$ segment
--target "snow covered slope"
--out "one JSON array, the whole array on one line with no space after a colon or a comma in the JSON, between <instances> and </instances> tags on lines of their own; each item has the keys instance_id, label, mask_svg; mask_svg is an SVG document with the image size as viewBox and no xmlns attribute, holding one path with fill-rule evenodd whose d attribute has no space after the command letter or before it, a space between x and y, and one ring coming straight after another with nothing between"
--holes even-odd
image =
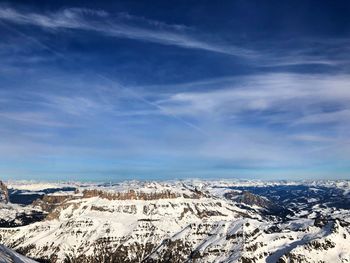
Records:
<instances>
[{"instance_id":1,"label":"snow covered slope","mask_svg":"<svg viewBox=\"0 0 350 263\"><path fill-rule=\"evenodd\" d=\"M67 199L49 213L47 220L22 227L0 230L1 241L23 251L27 251L27 255L49 259L52 262L61 262L66 258L85 260L92 263L95 258L106 257L118 257L118 262L138 261L144 259L166 240L173 241L179 245L186 247L186 251L176 251L178 257L184 260L192 250L199 246L204 250L203 242L211 243L211 235L222 235L230 228L237 228L237 224L241 225L241 210L225 200L204 196L197 192L182 188L175 188L170 192L168 186L163 186L155 191L129 191L122 195L118 192L88 190L84 192L85 198L78 194ZM236 241L225 243L233 249L236 245ZM167 246L167 252L171 248Z\"/></svg>"},{"instance_id":2,"label":"snow covered slope","mask_svg":"<svg viewBox=\"0 0 350 263\"><path fill-rule=\"evenodd\" d=\"M21 255L2 245L0 245L0 263L35 263L37 262Z\"/></svg>"},{"instance_id":3,"label":"snow covered slope","mask_svg":"<svg viewBox=\"0 0 350 263\"><path fill-rule=\"evenodd\" d=\"M75 191L58 191L48 194L33 203L32 207L47 214L44 220L21 226L0 228L0 242L32 258L42 259L54 262L209 262L350 262L350 247L348 243L350 236L350 205L347 182L284 182L266 183L215 181L197 181L183 182L127 182L115 184L74 184ZM41 191L36 186L34 191Z\"/></svg>"}]
</instances>

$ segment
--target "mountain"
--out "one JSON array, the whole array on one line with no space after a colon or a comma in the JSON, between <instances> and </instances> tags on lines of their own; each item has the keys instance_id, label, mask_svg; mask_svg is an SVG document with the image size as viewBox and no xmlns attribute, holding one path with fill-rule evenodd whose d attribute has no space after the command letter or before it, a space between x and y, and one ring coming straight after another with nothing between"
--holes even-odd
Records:
<instances>
[{"instance_id":1,"label":"mountain","mask_svg":"<svg viewBox=\"0 0 350 263\"><path fill-rule=\"evenodd\" d=\"M29 257L48 262L82 262L86 263L103 262L311 262L350 262L350 252L347 244L350 237L350 210L348 195L350 187L346 181L341 184L325 182L302 182L298 184L290 182L277 183L239 182L206 181L168 182L132 182L113 184L74 184L74 191L57 191L44 195L26 208L35 209L45 215L44 219L18 227L0 227L0 242ZM11 185L12 190L17 186Z\"/></svg>"},{"instance_id":2,"label":"mountain","mask_svg":"<svg viewBox=\"0 0 350 263\"><path fill-rule=\"evenodd\" d=\"M11 203L9 196L10 195L6 185L0 180L0 227L13 227L27 225L37 221L41 221L44 217L44 214L42 210L35 209L34 207L29 206L25 206Z\"/></svg>"}]
</instances>

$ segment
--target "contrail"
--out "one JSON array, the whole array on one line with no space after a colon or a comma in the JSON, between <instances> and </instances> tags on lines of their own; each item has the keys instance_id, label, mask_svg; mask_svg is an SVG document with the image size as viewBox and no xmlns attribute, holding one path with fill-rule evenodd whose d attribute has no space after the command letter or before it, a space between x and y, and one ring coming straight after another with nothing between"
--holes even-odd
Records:
<instances>
[{"instance_id":1,"label":"contrail","mask_svg":"<svg viewBox=\"0 0 350 263\"><path fill-rule=\"evenodd\" d=\"M198 126L174 114L169 112L163 107L145 98L128 87L117 85L115 81L109 77L100 73L93 73L93 74L101 79L106 80L112 83L114 88L115 87L120 90L126 91L129 95L138 100L150 106L155 108L163 114L176 120L204 135L208 135L209 134ZM59 57L63 59L73 63L78 64L77 62L69 57L65 54L43 43L36 38L10 26L2 21L0 21L1 26L2 25L11 31L29 40L44 49L49 51Z\"/></svg>"},{"instance_id":2,"label":"contrail","mask_svg":"<svg viewBox=\"0 0 350 263\"><path fill-rule=\"evenodd\" d=\"M130 95L135 98L159 110L162 114L173 118L181 122L187 126L200 132L204 135L208 135L209 134L196 125L192 123L187 121L180 117L174 114L169 112L163 107L145 98L131 89L123 86L121 87L119 86L118 88L125 91ZM112 84L116 84L113 80L106 76L99 73L94 74L102 79L112 82Z\"/></svg>"}]
</instances>

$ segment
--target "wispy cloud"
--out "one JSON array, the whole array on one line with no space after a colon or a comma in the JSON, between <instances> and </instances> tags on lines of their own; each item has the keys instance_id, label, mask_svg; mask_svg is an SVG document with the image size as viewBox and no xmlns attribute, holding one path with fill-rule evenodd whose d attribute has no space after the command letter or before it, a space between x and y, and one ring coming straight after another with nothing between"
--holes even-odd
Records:
<instances>
[{"instance_id":1,"label":"wispy cloud","mask_svg":"<svg viewBox=\"0 0 350 263\"><path fill-rule=\"evenodd\" d=\"M294 123L294 125L307 124L332 124L332 123L336 124L341 123L345 124L349 124L350 120L350 108L345 109L337 110L330 112L324 112L313 114L308 115L301 118Z\"/></svg>"},{"instance_id":2,"label":"wispy cloud","mask_svg":"<svg viewBox=\"0 0 350 263\"><path fill-rule=\"evenodd\" d=\"M0 6L0 19L8 22L25 25L33 25L50 30L71 29L91 31L114 37L122 38L126 38L166 45L178 46L184 48L197 49L209 51L242 57L256 57L257 55L254 51L236 46L223 43L219 41L214 42L199 36L191 30L182 25L169 25L162 22L133 16L125 13L114 15L109 14L105 11L76 8L65 9L57 12L43 13L25 12L6 6Z\"/></svg>"},{"instance_id":3,"label":"wispy cloud","mask_svg":"<svg viewBox=\"0 0 350 263\"><path fill-rule=\"evenodd\" d=\"M209 136L202 136L190 129L184 129L183 125L163 116L162 112L150 107L138 100L131 102L129 97L102 91L99 97L95 92L87 92L97 84L92 81L86 82L83 91L71 75L62 80L51 79L44 83L46 87L58 84L61 89L27 92L19 97L4 96L10 101L2 101L8 109L10 104L21 105L16 112L2 111L0 115L3 130L2 135L0 155L25 156L63 156L68 159L74 152L83 160L89 156L112 159L160 156L174 160L195 159L200 167L204 166L199 162L233 167L252 168L299 167L305 165L305 159L310 165L321 161L326 151L331 157L349 150L341 143L350 139L348 135L335 133L332 126L327 126L322 130L299 129L306 123L293 124L305 118L328 111L338 111L349 104L350 95L347 89L348 76L313 76L297 74L274 74L243 77L213 79L179 85L189 87L194 91L176 92L176 85L172 85L173 93L159 93L159 91L149 95L149 100L155 104L159 104L166 111L196 123L202 129L207 132ZM335 125L343 127L350 122L344 118L338 118ZM326 122L335 121L333 117L317 116ZM27 134L20 134L15 127L19 123ZM274 122L282 125L284 129L275 129ZM250 126L250 120L264 124ZM16 147L12 147L7 141L15 141ZM207 86L207 90L199 91L202 85ZM314 121L309 120L307 125L316 125ZM46 136L32 136L44 132ZM135 119L139 123L131 123ZM76 126L63 126L70 124Z\"/></svg>"},{"instance_id":4,"label":"wispy cloud","mask_svg":"<svg viewBox=\"0 0 350 263\"><path fill-rule=\"evenodd\" d=\"M77 96L72 97L52 95L43 96L45 100L44 104L48 107L53 109L59 111L73 115L82 117L84 115L88 115L93 113L97 114L101 112L107 112L112 110L112 105L98 101L92 99L87 97Z\"/></svg>"},{"instance_id":5,"label":"wispy cloud","mask_svg":"<svg viewBox=\"0 0 350 263\"><path fill-rule=\"evenodd\" d=\"M74 124L69 124L65 122L62 122L52 119L50 115L40 112L27 112L29 111L20 112L16 111L18 112L0 112L0 118L3 122L7 120L12 121L13 121L27 125L38 125L54 127L64 127L71 126Z\"/></svg>"},{"instance_id":6,"label":"wispy cloud","mask_svg":"<svg viewBox=\"0 0 350 263\"><path fill-rule=\"evenodd\" d=\"M256 118L262 117L266 121L285 123L295 122L295 124L323 122L342 122L346 118L334 118L336 113L344 117L349 109L350 93L348 86L350 82L350 77L347 75L331 75L280 73L270 73L272 74L257 75L246 77L239 77L226 80L222 86L218 85L224 80L220 79L216 83L209 79L209 85L213 88L200 92L183 92L171 94L168 99L159 100L159 103L170 111L180 115L197 116L209 116L213 117L217 116L236 117L242 116L246 117L250 114L261 114ZM192 87L206 85L203 81L199 83L192 83Z\"/></svg>"},{"instance_id":7,"label":"wispy cloud","mask_svg":"<svg viewBox=\"0 0 350 263\"><path fill-rule=\"evenodd\" d=\"M239 154L243 159L255 156L257 161L261 158L262 162L278 162L278 156L282 157L281 162L289 163L284 157L289 158L291 162L298 160L302 162L298 155L310 154L325 154L323 149L332 149L334 155L347 155L347 146L343 142L349 141L350 137L346 131L350 126L350 91L348 87L350 82L350 75L330 75L282 73L272 73L245 77L240 77L203 81L197 83L179 84L181 90L183 86L191 87L192 91L169 94L167 99L162 98L158 102L168 111L180 116L195 119L210 131L211 136L219 138L206 145L214 151L204 150L208 155L216 153L222 157L238 153L231 148L240 147ZM201 87L205 87L204 91L198 91ZM264 151L269 156L265 160ZM232 159L239 159L238 155ZM332 155L330 150L327 155ZM316 158L322 159L321 155ZM175 85L171 87L176 90ZM227 131L225 133L218 130Z\"/></svg>"},{"instance_id":8,"label":"wispy cloud","mask_svg":"<svg viewBox=\"0 0 350 263\"><path fill-rule=\"evenodd\" d=\"M55 12L49 11L40 13L32 11L25 11L6 5L0 5L0 23L2 20L2 25L10 27L6 23L12 23L20 25L24 25L35 26L51 32L69 30L81 30L112 37L129 39L183 48L214 52L244 59L244 62L256 67L281 67L308 66L317 65L327 67L339 67L349 64L350 57L346 55L339 56L339 54L347 54L348 50L344 47L349 39L340 39L336 38L321 39L317 41L308 39L302 39L296 42L285 42L277 40L268 44L259 42L253 43L248 47L235 43L230 43L221 39L220 36L206 32L200 32L193 28L184 25L172 24L168 24L163 22L142 17L133 16L127 13L111 13L101 10L95 10L83 8L68 8L59 10ZM60 56L55 50L46 46L39 41L26 34L25 38L31 38L44 48ZM21 34L18 30L11 28Z\"/></svg>"},{"instance_id":9,"label":"wispy cloud","mask_svg":"<svg viewBox=\"0 0 350 263\"><path fill-rule=\"evenodd\" d=\"M292 139L297 141L313 143L317 142L319 143L330 142L334 142L338 139L334 138L331 138L326 136L310 134L298 134L296 135L292 135L291 138Z\"/></svg>"}]
</instances>

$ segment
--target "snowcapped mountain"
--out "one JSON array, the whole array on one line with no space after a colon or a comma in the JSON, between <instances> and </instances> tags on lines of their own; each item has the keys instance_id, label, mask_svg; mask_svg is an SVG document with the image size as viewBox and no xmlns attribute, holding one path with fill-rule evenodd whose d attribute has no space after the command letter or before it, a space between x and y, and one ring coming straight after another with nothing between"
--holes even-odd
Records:
<instances>
[{"instance_id":1,"label":"snowcapped mountain","mask_svg":"<svg viewBox=\"0 0 350 263\"><path fill-rule=\"evenodd\" d=\"M7 188L5 184L0 181L0 227L12 227L26 225L32 223L36 221L41 221L44 217L44 212L40 209L36 209L31 206L23 206L18 204L14 204L9 201L9 193Z\"/></svg>"},{"instance_id":2,"label":"snowcapped mountain","mask_svg":"<svg viewBox=\"0 0 350 263\"><path fill-rule=\"evenodd\" d=\"M67 191L67 185L50 188L56 190L46 194L48 188L38 189L31 185L26 190L22 182L20 188L22 195L38 194L41 190L42 196L30 205L23 206L16 204L22 208L40 211L46 218L18 226L8 226L0 228L0 242L29 257L52 262L322 262L350 262L350 254L348 240L350 236L350 214L349 185L347 181L341 182L258 183L250 182L196 181L178 182L127 182L115 184L72 184ZM9 192L14 194L19 201L20 192L16 191L16 184L12 183Z\"/></svg>"}]
</instances>

